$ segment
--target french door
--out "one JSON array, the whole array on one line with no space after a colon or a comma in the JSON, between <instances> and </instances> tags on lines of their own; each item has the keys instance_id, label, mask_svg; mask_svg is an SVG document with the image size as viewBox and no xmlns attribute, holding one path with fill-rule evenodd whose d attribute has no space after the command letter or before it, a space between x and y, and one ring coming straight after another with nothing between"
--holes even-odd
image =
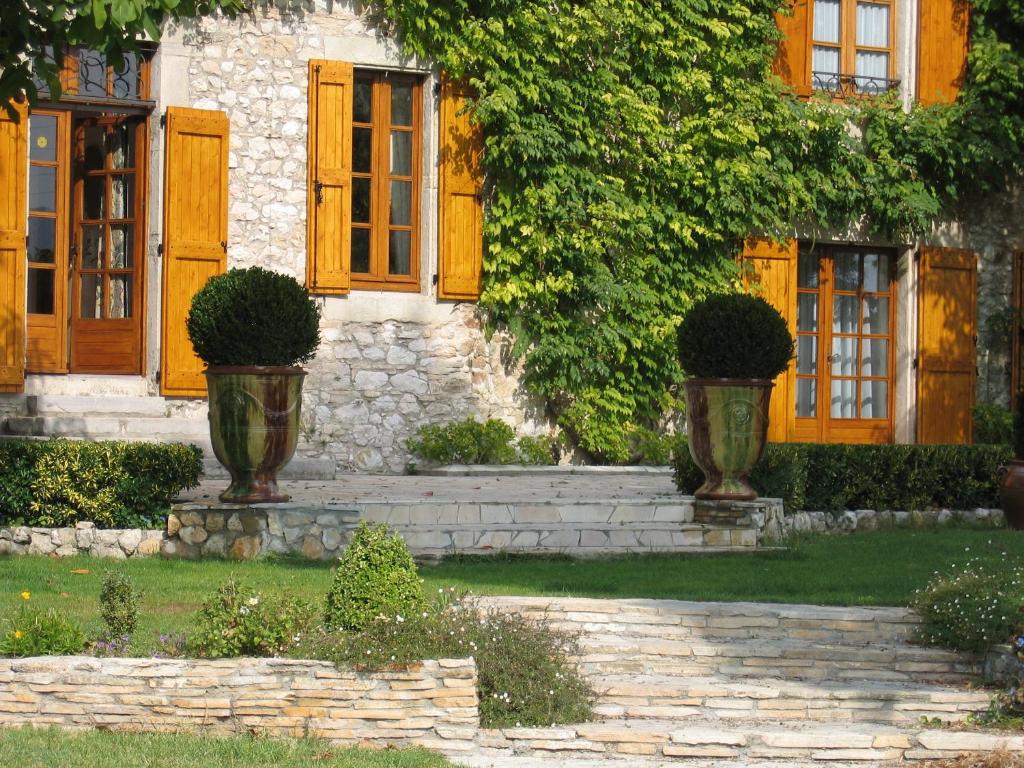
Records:
<instances>
[{"instance_id":1,"label":"french door","mask_svg":"<svg viewBox=\"0 0 1024 768\"><path fill-rule=\"evenodd\" d=\"M893 332L895 321L893 282L897 255L886 249L810 246L801 245L798 255L797 288L796 440L812 442L881 443L893 440L894 347Z\"/></svg>"}]
</instances>

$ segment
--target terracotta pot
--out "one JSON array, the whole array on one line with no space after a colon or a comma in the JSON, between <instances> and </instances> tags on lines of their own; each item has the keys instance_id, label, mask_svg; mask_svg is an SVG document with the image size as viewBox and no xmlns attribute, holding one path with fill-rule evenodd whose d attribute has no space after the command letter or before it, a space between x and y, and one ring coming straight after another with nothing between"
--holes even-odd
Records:
<instances>
[{"instance_id":1,"label":"terracotta pot","mask_svg":"<svg viewBox=\"0 0 1024 768\"><path fill-rule=\"evenodd\" d=\"M744 501L756 499L759 493L747 483L746 477L763 453L767 438L768 410L773 383L769 380L719 379L691 379L686 381L688 446L692 458L705 475L705 482L694 494L699 499Z\"/></svg>"},{"instance_id":2,"label":"terracotta pot","mask_svg":"<svg viewBox=\"0 0 1024 768\"><path fill-rule=\"evenodd\" d=\"M218 461L229 471L232 480L230 486L219 497L222 502L248 503L277 502L288 501L290 497L278 491L276 475L293 456L299 433L302 385L306 372L299 367L210 367L205 371L209 393L209 417L212 446Z\"/></svg>"},{"instance_id":3,"label":"terracotta pot","mask_svg":"<svg viewBox=\"0 0 1024 768\"><path fill-rule=\"evenodd\" d=\"M1013 529L1024 530L1024 460L1011 460L1008 464L1007 471L1000 485L999 494L1000 505L1005 515L1008 526Z\"/></svg>"}]
</instances>

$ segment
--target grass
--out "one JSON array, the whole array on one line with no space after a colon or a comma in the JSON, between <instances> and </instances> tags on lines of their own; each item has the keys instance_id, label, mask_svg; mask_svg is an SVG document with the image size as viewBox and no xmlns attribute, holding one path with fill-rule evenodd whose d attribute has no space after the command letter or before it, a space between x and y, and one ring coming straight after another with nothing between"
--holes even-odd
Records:
<instances>
[{"instance_id":1,"label":"grass","mask_svg":"<svg viewBox=\"0 0 1024 768\"><path fill-rule=\"evenodd\" d=\"M894 530L862 535L803 538L786 550L747 554L634 556L591 561L550 558L507 557L454 559L420 569L429 590L451 586L481 594L560 595L595 597L785 602L831 605L906 605L935 572L974 554L991 560L1024 559L1024 532L947 528L931 530ZM331 581L330 563L287 560L243 562L142 559L119 562L86 558L55 559L26 556L0 557L0 619L16 612L22 589L32 591L32 605L42 608L55 607L77 618L91 633L99 630L98 597L105 568L119 568L129 574L144 593L136 651L147 652L158 635L182 631L201 602L232 574L264 592L292 591L321 601Z\"/></svg>"},{"instance_id":2,"label":"grass","mask_svg":"<svg viewBox=\"0 0 1024 768\"><path fill-rule=\"evenodd\" d=\"M0 729L0 765L24 768L123 768L246 768L422 768L452 768L452 764L440 756L424 750L391 750L375 751L339 748L315 739L295 740L247 736L213 737L182 733L155 734L97 732L70 732L50 729Z\"/></svg>"}]
</instances>

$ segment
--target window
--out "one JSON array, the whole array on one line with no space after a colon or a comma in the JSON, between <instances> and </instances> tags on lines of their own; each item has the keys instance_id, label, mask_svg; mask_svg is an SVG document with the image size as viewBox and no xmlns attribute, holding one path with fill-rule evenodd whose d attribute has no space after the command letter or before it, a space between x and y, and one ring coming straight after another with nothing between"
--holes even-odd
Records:
<instances>
[{"instance_id":1,"label":"window","mask_svg":"<svg viewBox=\"0 0 1024 768\"><path fill-rule=\"evenodd\" d=\"M811 78L813 88L843 95L851 93L874 94L885 91L896 84L892 79L893 66L894 0L814 0L811 25L812 43Z\"/></svg>"}]
</instances>

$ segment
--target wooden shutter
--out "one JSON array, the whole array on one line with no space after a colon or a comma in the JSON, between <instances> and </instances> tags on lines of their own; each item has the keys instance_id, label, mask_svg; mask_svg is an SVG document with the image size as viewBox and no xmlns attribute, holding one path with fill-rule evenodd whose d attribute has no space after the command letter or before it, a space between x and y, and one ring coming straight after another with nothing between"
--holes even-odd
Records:
<instances>
[{"instance_id":1,"label":"wooden shutter","mask_svg":"<svg viewBox=\"0 0 1024 768\"><path fill-rule=\"evenodd\" d=\"M309 162L307 252L307 284L311 292L329 294L346 294L351 284L350 262L351 246L351 149L354 75L352 63L311 59L309 67L308 112L308 154Z\"/></svg>"},{"instance_id":2,"label":"wooden shutter","mask_svg":"<svg viewBox=\"0 0 1024 768\"><path fill-rule=\"evenodd\" d=\"M809 4L814 0L791 0L788 4L792 11L792 16L781 13L776 15L776 22L784 38L781 43L773 65L774 70L786 84L792 87L798 95L809 95L811 91L810 82L810 19Z\"/></svg>"},{"instance_id":3,"label":"wooden shutter","mask_svg":"<svg viewBox=\"0 0 1024 768\"><path fill-rule=\"evenodd\" d=\"M483 175L481 162L483 139L481 129L471 122L469 113L464 110L467 99L473 96L467 84L443 78L440 114L439 267L438 298L473 300L479 298L481 281L483 208L482 203Z\"/></svg>"},{"instance_id":4,"label":"wooden shutter","mask_svg":"<svg viewBox=\"0 0 1024 768\"><path fill-rule=\"evenodd\" d=\"M963 0L924 0L918 3L919 12L918 59L918 99L922 104L949 103L955 101L965 74L969 31L969 4Z\"/></svg>"},{"instance_id":5,"label":"wooden shutter","mask_svg":"<svg viewBox=\"0 0 1024 768\"><path fill-rule=\"evenodd\" d=\"M785 318L792 334L796 332L796 268L798 243L793 239L781 245L765 239L751 238L745 242L742 256L746 281ZM795 357L790 363L789 368L776 379L770 403L768 440L774 442L785 442L795 430Z\"/></svg>"},{"instance_id":6,"label":"wooden shutter","mask_svg":"<svg viewBox=\"0 0 1024 768\"><path fill-rule=\"evenodd\" d=\"M28 116L26 108L17 107L18 123L11 120L4 107L0 104L0 392L23 392L25 369L25 333L27 199L26 195L28 154L27 140Z\"/></svg>"},{"instance_id":7,"label":"wooden shutter","mask_svg":"<svg viewBox=\"0 0 1024 768\"><path fill-rule=\"evenodd\" d=\"M192 298L209 278L225 272L228 231L228 164L229 120L224 112L172 107L167 109L165 186L164 195L163 289L161 394L181 396L205 395L204 363L195 355L187 333L186 322Z\"/></svg>"},{"instance_id":8,"label":"wooden shutter","mask_svg":"<svg viewBox=\"0 0 1024 768\"><path fill-rule=\"evenodd\" d=\"M956 249L921 247L918 281L919 287L917 401L917 430L919 443L969 443L972 438L971 410L975 396L976 362L976 255L971 251Z\"/></svg>"}]
</instances>

